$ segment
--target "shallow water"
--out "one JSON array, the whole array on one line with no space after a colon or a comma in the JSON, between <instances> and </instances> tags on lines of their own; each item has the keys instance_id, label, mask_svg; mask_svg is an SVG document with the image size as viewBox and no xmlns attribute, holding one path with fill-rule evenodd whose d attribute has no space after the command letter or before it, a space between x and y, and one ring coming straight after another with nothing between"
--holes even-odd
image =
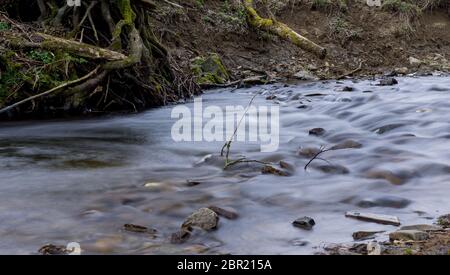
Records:
<instances>
[{"instance_id":1,"label":"shallow water","mask_svg":"<svg viewBox=\"0 0 450 275\"><path fill-rule=\"evenodd\" d=\"M43 245L49 243L64 245L70 242L79 242L84 253L165 254L183 253L282 254L310 254L320 251L325 244L352 241L352 232L359 230L395 230L394 226L376 224L345 218L345 211L356 210L398 216L403 224L432 223L434 218L450 211L450 77L429 77L425 78L399 78L396 86L376 86L377 81L338 82L334 81L293 85L273 85L232 91L224 89L209 92L203 96L204 105L246 105L255 93L260 93L255 99L254 105L280 105L280 149L273 153L261 153L257 144L233 143L232 152L254 159L277 163L282 160L294 166L295 172L287 177L261 174L258 164L241 165L224 172L223 161L217 157L223 142L176 143L170 139L171 127L176 120L170 117L172 107L159 108L135 115L89 120L9 123L0 123L0 253L33 254ZM177 230L185 218L195 210L210 205L232 208L240 215L237 220L220 219L218 230L208 233L197 232L186 244L170 245L170 235ZM310 159L298 154L300 148L328 147L350 139L361 144L361 148L327 151L305 171L304 166ZM145 225L159 230L156 237L123 231L122 226L127 223ZM313 217L317 223L313 230L307 231L291 226L291 221L303 216ZM321 137L309 135L308 131L318 126L327 130ZM355 87L353 92L341 92L344 86ZM201 184L189 186L185 180L195 180ZM266 100L267 95L277 95L274 99ZM339 169L325 169L326 164ZM201 160L212 153L206 161Z\"/></svg>"}]
</instances>

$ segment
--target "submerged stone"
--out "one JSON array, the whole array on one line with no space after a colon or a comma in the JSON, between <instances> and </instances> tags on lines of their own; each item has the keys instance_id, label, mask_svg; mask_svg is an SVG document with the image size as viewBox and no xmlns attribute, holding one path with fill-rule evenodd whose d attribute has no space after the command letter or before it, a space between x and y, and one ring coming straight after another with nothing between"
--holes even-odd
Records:
<instances>
[{"instance_id":1,"label":"submerged stone","mask_svg":"<svg viewBox=\"0 0 450 275\"><path fill-rule=\"evenodd\" d=\"M296 227L307 230L311 230L315 224L315 223L314 219L306 216L295 220L292 224Z\"/></svg>"}]
</instances>

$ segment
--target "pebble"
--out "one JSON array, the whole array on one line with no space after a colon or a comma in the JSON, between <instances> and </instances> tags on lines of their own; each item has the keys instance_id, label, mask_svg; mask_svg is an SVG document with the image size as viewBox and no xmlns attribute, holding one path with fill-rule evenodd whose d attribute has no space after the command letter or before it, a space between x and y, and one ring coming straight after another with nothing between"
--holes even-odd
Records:
<instances>
[{"instance_id":1,"label":"pebble","mask_svg":"<svg viewBox=\"0 0 450 275\"><path fill-rule=\"evenodd\" d=\"M315 224L315 223L314 219L305 216L305 217L300 218L295 220L293 223L294 226L300 228L307 230L311 230Z\"/></svg>"},{"instance_id":2,"label":"pebble","mask_svg":"<svg viewBox=\"0 0 450 275\"><path fill-rule=\"evenodd\" d=\"M322 128L314 128L310 130L309 131L309 135L322 136L324 133L325 135L326 130Z\"/></svg>"},{"instance_id":3,"label":"pebble","mask_svg":"<svg viewBox=\"0 0 450 275\"><path fill-rule=\"evenodd\" d=\"M330 148L330 150L334 150L349 149L358 149L362 147L362 144L353 140L346 140L342 142L335 145Z\"/></svg>"},{"instance_id":4,"label":"pebble","mask_svg":"<svg viewBox=\"0 0 450 275\"><path fill-rule=\"evenodd\" d=\"M345 167L341 165L319 165L321 166L317 166L317 169L325 173L332 174L339 174L344 175L342 174L347 174L351 171Z\"/></svg>"},{"instance_id":5,"label":"pebble","mask_svg":"<svg viewBox=\"0 0 450 275\"><path fill-rule=\"evenodd\" d=\"M388 78L384 79L380 80L380 81L378 85L379 86L390 86L398 84L398 81L394 78Z\"/></svg>"},{"instance_id":6,"label":"pebble","mask_svg":"<svg viewBox=\"0 0 450 275\"><path fill-rule=\"evenodd\" d=\"M265 165L262 169L261 172L264 174L271 174L279 176L288 176L288 172L287 174L286 172L269 165Z\"/></svg>"},{"instance_id":7,"label":"pebble","mask_svg":"<svg viewBox=\"0 0 450 275\"><path fill-rule=\"evenodd\" d=\"M219 218L217 214L212 210L208 208L201 208L189 216L184 222L182 226L182 228L184 228L197 227L208 231L217 228Z\"/></svg>"},{"instance_id":8,"label":"pebble","mask_svg":"<svg viewBox=\"0 0 450 275\"><path fill-rule=\"evenodd\" d=\"M369 239L374 238L376 234L386 232L384 231L357 231L352 234L352 236L355 241L361 240L365 240Z\"/></svg>"},{"instance_id":9,"label":"pebble","mask_svg":"<svg viewBox=\"0 0 450 275\"><path fill-rule=\"evenodd\" d=\"M123 226L124 230L131 232L140 233L146 233L153 234L157 233L157 230L152 228L146 228L148 227L132 224L126 224Z\"/></svg>"},{"instance_id":10,"label":"pebble","mask_svg":"<svg viewBox=\"0 0 450 275\"><path fill-rule=\"evenodd\" d=\"M208 208L215 212L218 215L228 219L233 220L237 219L239 216L237 213L229 209L225 209L220 207L214 206L209 206Z\"/></svg>"}]
</instances>

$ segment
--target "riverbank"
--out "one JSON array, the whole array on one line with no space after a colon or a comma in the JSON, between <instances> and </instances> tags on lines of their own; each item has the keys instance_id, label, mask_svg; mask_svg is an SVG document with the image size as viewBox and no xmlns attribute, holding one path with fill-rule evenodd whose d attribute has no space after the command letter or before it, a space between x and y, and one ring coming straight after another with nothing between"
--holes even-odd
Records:
<instances>
[{"instance_id":1,"label":"riverbank","mask_svg":"<svg viewBox=\"0 0 450 275\"><path fill-rule=\"evenodd\" d=\"M283 82L399 75L425 75L435 71L450 72L450 19L447 6L441 0L429 1L427 5L415 0L404 9L401 0L382 7L368 7L364 1L345 0L341 1L268 1L267 7L256 1L255 9L265 18L284 23L298 33L327 50L327 55L323 59L273 34L248 25L247 13L241 1L206 1L190 0L166 2L141 1L130 6L136 16L135 25L140 31L144 43L143 58L139 64L112 63L115 72L109 73L96 65L125 57L128 52L127 45L130 40L124 33L120 39L105 24L103 18L108 18L99 4L85 9L103 15L93 18L88 12L78 28L73 27L76 17L65 13L68 22L55 25L55 19L42 20L37 8L23 12L19 9L6 9L11 19L3 13L0 25L0 68L2 77L0 81L0 107L7 107L27 99L26 104L12 108L0 115L0 119L43 118L103 115L118 112L138 112L150 107L171 104L191 97L199 92L198 84L203 88L261 84L274 81ZM62 52L54 49L9 49L10 45L36 47L44 39L61 42L54 37L40 36L42 32L62 38L76 39L92 46L105 47L100 58L85 51ZM110 10L114 21L120 22L120 11L111 5ZM84 75L89 81L67 85ZM17 37L24 39L23 43L13 43ZM33 97L50 90L50 95ZM117 47L119 39L123 48ZM26 33L35 33L28 38ZM100 49L91 47L94 52Z\"/></svg>"}]
</instances>

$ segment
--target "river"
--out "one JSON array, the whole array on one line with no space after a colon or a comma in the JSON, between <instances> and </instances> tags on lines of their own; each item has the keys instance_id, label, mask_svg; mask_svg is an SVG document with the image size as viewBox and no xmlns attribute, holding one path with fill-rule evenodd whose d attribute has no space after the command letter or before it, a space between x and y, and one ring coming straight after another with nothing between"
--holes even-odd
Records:
<instances>
[{"instance_id":1,"label":"river","mask_svg":"<svg viewBox=\"0 0 450 275\"><path fill-rule=\"evenodd\" d=\"M70 242L79 242L84 254L202 254L310 254L319 252L325 244L352 241L352 232L360 230L395 230L395 226L364 222L344 217L345 211L354 210L398 216L403 224L432 223L437 216L450 212L450 77L398 78L398 86L377 86L375 80L317 82L297 84L276 84L236 90L220 89L207 92L202 97L204 106L246 105L257 92L253 105L280 106L280 146L276 152L260 152L258 144L233 142L231 151L249 158L274 163L284 161L294 167L295 171L286 177L260 173L261 167L251 163L223 171L223 161L217 157L224 142L176 142L171 139L171 129L176 119L171 118L172 105L136 114L83 120L0 123L0 254L36 254L39 248L48 243L64 245ZM170 237L180 226L184 219L197 209L211 205L233 209L240 215L236 220L220 219L218 229L208 233L198 232L184 244L170 244ZM324 152L305 172L304 167L310 158L298 154L301 149L335 145L347 140L356 141L361 147ZM154 236L124 231L122 226L129 223L155 228L159 232ZM314 218L316 224L310 232L292 226L292 221L305 215ZM309 129L322 127L326 131L322 136L309 135ZM199 183L194 186L187 184L187 179ZM353 88L348 92L342 91L345 86ZM192 109L193 102L184 105Z\"/></svg>"}]
</instances>

